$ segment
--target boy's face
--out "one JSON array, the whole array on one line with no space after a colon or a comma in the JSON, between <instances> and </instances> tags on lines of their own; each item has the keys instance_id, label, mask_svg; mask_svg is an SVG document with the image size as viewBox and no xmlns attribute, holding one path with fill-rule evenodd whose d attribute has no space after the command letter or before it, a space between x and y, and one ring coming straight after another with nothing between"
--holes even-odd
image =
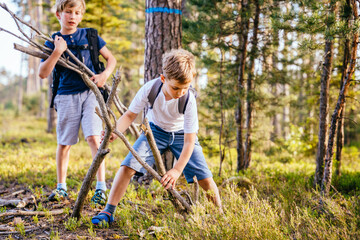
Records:
<instances>
[{"instance_id":1,"label":"boy's face","mask_svg":"<svg viewBox=\"0 0 360 240\"><path fill-rule=\"evenodd\" d=\"M191 82L185 83L180 83L176 80L172 79L171 80L166 78L162 75L161 76L161 80L163 84L163 88L162 89L166 100L177 99L185 95L188 90L190 86Z\"/></svg>"},{"instance_id":2,"label":"boy's face","mask_svg":"<svg viewBox=\"0 0 360 240\"><path fill-rule=\"evenodd\" d=\"M79 3L79 5L72 7L70 7L66 6L62 12L56 12L56 15L61 25L61 33L65 35L74 33L77 29L78 24L81 22L83 15L82 11L83 11L81 6Z\"/></svg>"}]
</instances>

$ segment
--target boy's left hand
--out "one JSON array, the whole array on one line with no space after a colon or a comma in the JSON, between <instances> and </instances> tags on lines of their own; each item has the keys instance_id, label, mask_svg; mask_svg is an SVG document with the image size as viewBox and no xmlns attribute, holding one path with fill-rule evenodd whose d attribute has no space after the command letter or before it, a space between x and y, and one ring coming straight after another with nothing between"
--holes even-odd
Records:
<instances>
[{"instance_id":1,"label":"boy's left hand","mask_svg":"<svg viewBox=\"0 0 360 240\"><path fill-rule=\"evenodd\" d=\"M98 87L103 87L105 85L106 79L106 75L103 73L99 74L97 74L91 77L90 80L94 82Z\"/></svg>"},{"instance_id":2,"label":"boy's left hand","mask_svg":"<svg viewBox=\"0 0 360 240\"><path fill-rule=\"evenodd\" d=\"M167 172L162 178L160 181L160 183L166 188L164 189L169 189L172 185L172 189L175 189L176 182L179 177L180 177L181 173L177 169L173 168Z\"/></svg>"}]
</instances>

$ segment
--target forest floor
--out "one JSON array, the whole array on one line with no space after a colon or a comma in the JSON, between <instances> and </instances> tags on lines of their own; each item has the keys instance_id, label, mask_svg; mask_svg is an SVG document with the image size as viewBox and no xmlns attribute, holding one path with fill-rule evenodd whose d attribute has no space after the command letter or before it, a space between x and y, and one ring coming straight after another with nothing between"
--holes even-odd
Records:
<instances>
[{"instance_id":1,"label":"forest floor","mask_svg":"<svg viewBox=\"0 0 360 240\"><path fill-rule=\"evenodd\" d=\"M5 114L0 115L0 239L360 239L360 150L356 147L346 147L344 150L341 176L334 176L330 196L324 197L312 187L314 168L314 152L309 155L300 153L306 144L294 141L291 146L277 146L264 150L262 146L254 146L253 160L249 169L245 172L235 173L236 159L225 159L221 176L218 175L218 157L214 148L209 148L209 142L203 144L208 164L214 175L214 180L218 184L224 207L224 214L219 213L218 209L206 198L204 192L200 190L199 201L194 201L193 212L185 215L179 214L169 200L166 191L156 180L146 187L131 183L124 197L120 202L115 213L115 222L106 228L96 228L91 223L91 218L102 209L90 204L91 197L94 193L93 185L85 201L81 219L77 222L71 215L82 181L91 163L91 155L88 147L83 139L72 147L67 179L69 200L62 202L48 202L47 198L56 185L56 138L55 134L45 132L46 120L28 116L14 118ZM106 157L106 167L107 185L109 189L121 161L128 151L124 145L114 142L109 146L111 151ZM183 176L178 180L177 191L186 190L194 200L194 186L186 183ZM228 156L237 156L234 152ZM23 199L27 204L19 203Z\"/></svg>"}]
</instances>

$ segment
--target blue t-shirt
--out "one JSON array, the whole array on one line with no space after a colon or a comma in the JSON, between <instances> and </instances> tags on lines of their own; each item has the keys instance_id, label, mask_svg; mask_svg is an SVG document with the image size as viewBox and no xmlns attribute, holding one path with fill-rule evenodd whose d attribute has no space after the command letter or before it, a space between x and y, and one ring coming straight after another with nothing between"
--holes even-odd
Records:
<instances>
[{"instance_id":1,"label":"blue t-shirt","mask_svg":"<svg viewBox=\"0 0 360 240\"><path fill-rule=\"evenodd\" d=\"M66 68L61 68L63 69L60 73L60 77L59 86L56 94L62 95L66 95L80 93L85 91L89 89L83 81L80 75L73 71ZM58 32L54 35L61 35L66 42L68 46L71 45L75 45L79 46L84 45L88 45L87 32L85 28L78 28L76 32L72 34L68 35L63 35ZM91 60L90 54L90 50L86 49L84 50L80 50L81 56L83 59L85 65L91 70L95 73L95 70ZM98 48L99 50L105 46L106 42L98 35ZM50 48L54 49L55 47L53 43L46 41L44 45ZM75 49L69 49L75 56L81 60L79 57L78 51ZM68 58L75 63L75 61L70 57Z\"/></svg>"}]
</instances>

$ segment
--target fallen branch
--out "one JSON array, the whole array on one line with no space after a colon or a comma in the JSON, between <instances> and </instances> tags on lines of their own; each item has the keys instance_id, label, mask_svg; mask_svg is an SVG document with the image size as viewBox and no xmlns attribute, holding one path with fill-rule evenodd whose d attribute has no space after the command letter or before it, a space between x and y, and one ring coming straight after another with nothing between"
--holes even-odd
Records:
<instances>
[{"instance_id":1,"label":"fallen branch","mask_svg":"<svg viewBox=\"0 0 360 240\"><path fill-rule=\"evenodd\" d=\"M16 228L11 227L9 230L11 231L4 232L0 232L0 235L5 235L18 234L22 234L21 232L17 231L15 231ZM32 232L39 229L44 228L42 227L36 227L32 228L25 228L24 232L27 233Z\"/></svg>"},{"instance_id":2,"label":"fallen branch","mask_svg":"<svg viewBox=\"0 0 360 240\"><path fill-rule=\"evenodd\" d=\"M64 209L56 209L58 210L46 211L22 211L22 210L3 212L5 213L0 213L0 219L1 217L14 216L40 216L55 215L59 215L63 213L64 211Z\"/></svg>"}]
</instances>

